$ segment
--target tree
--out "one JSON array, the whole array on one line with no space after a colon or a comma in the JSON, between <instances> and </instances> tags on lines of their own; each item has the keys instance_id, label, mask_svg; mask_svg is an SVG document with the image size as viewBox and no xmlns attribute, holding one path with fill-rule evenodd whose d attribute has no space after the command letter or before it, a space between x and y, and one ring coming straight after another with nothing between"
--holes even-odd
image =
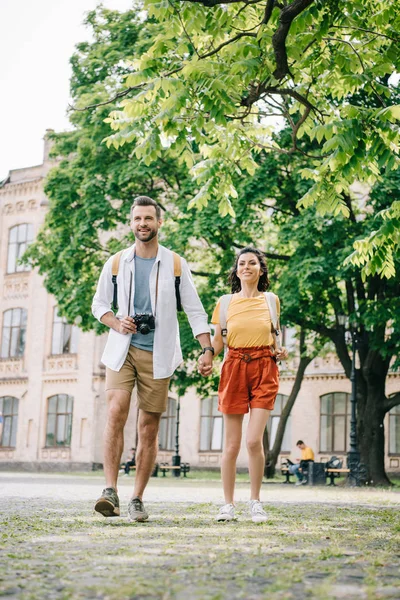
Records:
<instances>
[{"instance_id":1,"label":"tree","mask_svg":"<svg viewBox=\"0 0 400 600\"><path fill-rule=\"evenodd\" d=\"M233 199L237 197L236 173L253 176L258 166L255 155L262 151L307 155L311 158L303 175L313 182L298 199L298 206L309 207L316 203L319 214L350 215L346 200L350 186L356 179L371 185L381 177L382 170L398 167L400 108L390 75L399 71L400 55L398 51L400 16L400 4L368 0L293 0L289 2L253 0L146 0L144 6L155 23L147 23L140 36L149 43L147 51L130 62L125 89L114 88L121 108L112 111L108 120L114 132L107 139L108 146L118 148L129 142L136 157L149 165L165 152L189 166L198 187L188 206L205 207L209 201L218 202L222 215L234 215ZM357 241L351 261L364 267L364 273L393 277L395 273L393 253L399 244L399 207L397 203L385 209L385 219L373 234ZM281 147L273 135L277 120L291 128L291 145ZM376 100L368 104L364 98Z\"/></svg>"},{"instance_id":2,"label":"tree","mask_svg":"<svg viewBox=\"0 0 400 600\"><path fill-rule=\"evenodd\" d=\"M164 205L165 223L161 231L164 242L192 263L204 305L210 315L218 296L225 291L225 275L231 267L236 250L254 242L266 251L275 292L283 299L283 322L302 328L307 345L302 354L304 360L329 339L334 345L348 375L349 357L342 329L336 327L339 309L358 319L364 344L359 403L359 431L377 452L377 461L365 445L362 454L375 482L387 481L384 473L382 423L385 412L399 402L398 395L388 400L384 395L384 383L391 359L398 351L398 289L394 280L381 280L377 275L368 275L363 282L358 268L342 261L351 251L353 240L370 235L384 210L398 202L398 174L382 177L382 184L374 188L368 206L363 206L350 194L342 195L351 217L338 216L334 219L317 214L314 207L299 210L297 199L305 195L313 183L300 175L314 163L310 156L316 140L302 139L303 152L269 153L263 150L253 156L257 167L252 178L234 170L231 175L238 197L231 200L235 218L222 217L217 202L209 201L205 207L186 209L196 187L185 165L166 148L154 162L136 158L129 145L107 149L102 141L109 129L104 122L109 109L107 103L89 111L73 111L70 116L77 130L54 136L54 152L59 158L58 166L50 173L46 187L50 204L44 227L27 255L44 276L47 290L55 295L61 312L72 322L78 320L82 329L100 328L88 311L101 266L111 253L131 243L130 230L119 225L126 221L133 194L148 193ZM126 58L136 52L140 55L151 44L142 31L157 25L151 22L143 24L135 11L122 14L100 8L88 15L94 43L79 45L73 59L72 97L77 104L108 102L110 87L120 85L127 73ZM216 378L210 381L200 378L194 366L199 349L184 318L180 324L185 357L191 358L177 374L173 384L180 395L192 384L203 394L215 393ZM290 151L293 141L293 130L284 129L272 139L275 146ZM275 444L271 454L276 457L280 450ZM397 269L398 255L394 254L394 263ZM311 341L311 332L318 338Z\"/></svg>"},{"instance_id":3,"label":"tree","mask_svg":"<svg viewBox=\"0 0 400 600\"><path fill-rule=\"evenodd\" d=\"M289 218L281 228L281 239L293 248L290 260L284 263L281 276L286 283L281 292L288 320L331 340L347 376L350 377L351 360L346 342L344 327L339 324L339 314L348 315L351 328L356 331L360 340L359 347L360 366L357 372L357 389L358 437L362 460L368 468L370 480L377 484L388 483L384 468L384 432L383 421L386 414L392 407L400 404L400 393L390 398L386 397L385 384L389 369L398 367L400 317L399 252L394 258L397 278L385 280L375 275L369 275L363 280L357 267L351 265L343 266L343 259L348 253L354 239L361 235L369 235L375 223L376 215L398 198L400 177L398 171L373 188L368 207L364 207L356 198L349 196L347 200L351 215L350 219L338 218L334 220L316 215L312 208L302 212L294 219Z\"/></svg>"}]
</instances>

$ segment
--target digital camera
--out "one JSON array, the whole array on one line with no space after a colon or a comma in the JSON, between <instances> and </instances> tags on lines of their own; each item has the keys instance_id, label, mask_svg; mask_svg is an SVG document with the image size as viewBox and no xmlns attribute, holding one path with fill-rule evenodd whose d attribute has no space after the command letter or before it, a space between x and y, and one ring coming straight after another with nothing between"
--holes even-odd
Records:
<instances>
[{"instance_id":1,"label":"digital camera","mask_svg":"<svg viewBox=\"0 0 400 600\"><path fill-rule=\"evenodd\" d=\"M142 333L140 334L146 335L155 329L155 320L152 314L145 313L143 314L137 314L132 317L136 325L137 329L137 333Z\"/></svg>"}]
</instances>

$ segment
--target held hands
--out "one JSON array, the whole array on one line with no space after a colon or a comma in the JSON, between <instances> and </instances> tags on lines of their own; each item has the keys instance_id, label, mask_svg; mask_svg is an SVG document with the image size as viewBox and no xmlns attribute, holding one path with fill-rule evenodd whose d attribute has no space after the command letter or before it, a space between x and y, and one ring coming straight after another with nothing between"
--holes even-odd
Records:
<instances>
[{"instance_id":1,"label":"held hands","mask_svg":"<svg viewBox=\"0 0 400 600\"><path fill-rule=\"evenodd\" d=\"M198 370L201 375L205 377L209 376L211 374L212 370L213 355L211 351L207 351L199 357L198 362Z\"/></svg>"},{"instance_id":2,"label":"held hands","mask_svg":"<svg viewBox=\"0 0 400 600\"><path fill-rule=\"evenodd\" d=\"M137 333L137 328L135 323L132 317L128 316L121 318L118 322L118 327L117 331L122 334L133 334Z\"/></svg>"}]
</instances>

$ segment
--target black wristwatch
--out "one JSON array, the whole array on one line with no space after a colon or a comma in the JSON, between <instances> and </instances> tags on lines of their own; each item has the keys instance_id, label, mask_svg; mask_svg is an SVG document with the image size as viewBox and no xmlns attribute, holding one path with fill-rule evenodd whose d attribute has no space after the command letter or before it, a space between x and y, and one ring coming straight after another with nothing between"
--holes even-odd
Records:
<instances>
[{"instance_id":1,"label":"black wristwatch","mask_svg":"<svg viewBox=\"0 0 400 600\"><path fill-rule=\"evenodd\" d=\"M214 356L214 348L212 347L205 347L203 348L202 349L202 354L205 354L206 351L211 351Z\"/></svg>"}]
</instances>

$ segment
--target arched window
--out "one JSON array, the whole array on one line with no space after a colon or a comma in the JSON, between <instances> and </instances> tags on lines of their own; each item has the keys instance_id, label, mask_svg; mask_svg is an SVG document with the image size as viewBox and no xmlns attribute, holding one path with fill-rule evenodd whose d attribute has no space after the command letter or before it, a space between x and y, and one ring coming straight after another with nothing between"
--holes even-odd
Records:
<instances>
[{"instance_id":1,"label":"arched window","mask_svg":"<svg viewBox=\"0 0 400 600\"><path fill-rule=\"evenodd\" d=\"M24 354L26 333L27 311L22 308L14 308L8 310L3 313L2 342L1 347L1 358L9 358L22 356Z\"/></svg>"},{"instance_id":2,"label":"arched window","mask_svg":"<svg viewBox=\"0 0 400 600\"><path fill-rule=\"evenodd\" d=\"M334 452L343 453L347 451L349 445L350 423L351 412L350 403L350 394L342 392L336 392L323 395L320 398L320 452Z\"/></svg>"},{"instance_id":3,"label":"arched window","mask_svg":"<svg viewBox=\"0 0 400 600\"><path fill-rule=\"evenodd\" d=\"M213 397L201 400L201 412L200 435L200 451L222 451L223 431L223 419L222 415L218 410L218 397Z\"/></svg>"},{"instance_id":4,"label":"arched window","mask_svg":"<svg viewBox=\"0 0 400 600\"><path fill-rule=\"evenodd\" d=\"M400 455L400 405L398 405L389 410L389 454L394 455Z\"/></svg>"},{"instance_id":5,"label":"arched window","mask_svg":"<svg viewBox=\"0 0 400 600\"><path fill-rule=\"evenodd\" d=\"M77 353L79 328L75 326L68 324L65 317L59 316L57 307L54 307L53 318L52 341L51 355L66 354L72 354Z\"/></svg>"},{"instance_id":6,"label":"arched window","mask_svg":"<svg viewBox=\"0 0 400 600\"><path fill-rule=\"evenodd\" d=\"M72 423L73 397L65 394L60 394L52 396L48 400L47 422L46 435L46 447L70 446L71 441Z\"/></svg>"},{"instance_id":7,"label":"arched window","mask_svg":"<svg viewBox=\"0 0 400 600\"><path fill-rule=\"evenodd\" d=\"M277 394L275 402L274 408L271 412L267 425L269 444L269 448L272 449L274 444L279 423L282 411L288 399L288 396L281 394ZM281 452L290 452L291 448L291 415L287 420L284 434L281 447Z\"/></svg>"},{"instance_id":8,"label":"arched window","mask_svg":"<svg viewBox=\"0 0 400 600\"><path fill-rule=\"evenodd\" d=\"M18 264L19 259L21 258L28 246L33 240L33 224L19 224L9 229L8 257L7 260L7 273L12 273L26 271L30 271L30 266Z\"/></svg>"},{"instance_id":9,"label":"arched window","mask_svg":"<svg viewBox=\"0 0 400 600\"><path fill-rule=\"evenodd\" d=\"M176 421L177 411L177 401L174 399L168 398L167 410L162 414L160 422L159 439L159 450L175 450Z\"/></svg>"},{"instance_id":10,"label":"arched window","mask_svg":"<svg viewBox=\"0 0 400 600\"><path fill-rule=\"evenodd\" d=\"M17 398L9 396L0 397L0 447L10 447L14 448L16 445L16 438L18 422L18 404L19 402Z\"/></svg>"}]
</instances>

